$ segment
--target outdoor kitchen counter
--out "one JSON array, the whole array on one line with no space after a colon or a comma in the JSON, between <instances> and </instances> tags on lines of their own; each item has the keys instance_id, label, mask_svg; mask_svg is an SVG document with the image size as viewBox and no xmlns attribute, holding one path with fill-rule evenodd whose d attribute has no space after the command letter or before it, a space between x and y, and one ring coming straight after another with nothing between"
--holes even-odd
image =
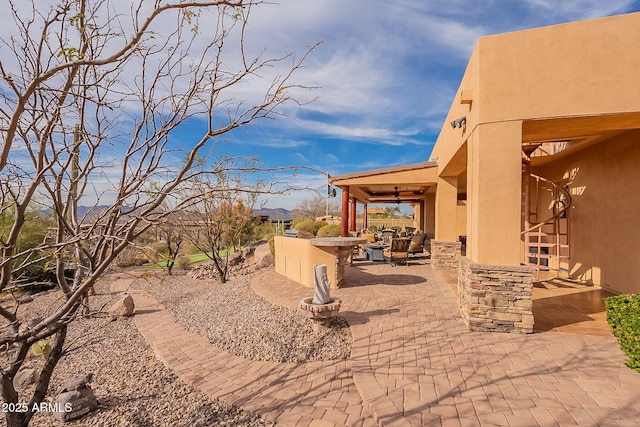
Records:
<instances>
[{"instance_id":1,"label":"outdoor kitchen counter","mask_svg":"<svg viewBox=\"0 0 640 427\"><path fill-rule=\"evenodd\" d=\"M353 248L359 245L367 242L367 238L353 237L325 237L311 239L311 244L334 254L336 258L336 275L334 279L336 288L340 288L344 283L344 266L348 258L353 252Z\"/></svg>"}]
</instances>

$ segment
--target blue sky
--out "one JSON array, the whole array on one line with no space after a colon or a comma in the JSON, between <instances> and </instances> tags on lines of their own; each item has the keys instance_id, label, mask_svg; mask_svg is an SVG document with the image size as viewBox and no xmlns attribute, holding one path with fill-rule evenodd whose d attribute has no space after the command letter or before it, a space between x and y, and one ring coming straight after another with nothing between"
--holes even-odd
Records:
<instances>
[{"instance_id":1,"label":"blue sky","mask_svg":"<svg viewBox=\"0 0 640 427\"><path fill-rule=\"evenodd\" d=\"M324 43L310 56L297 80L318 87L313 94L318 100L300 110L286 111L291 117L262 123L231 135L221 149L230 155L255 154L265 166L305 165L334 175L369 169L427 161L454 96L477 37L591 18L640 11L640 2L624 0L454 0L437 1L391 0L281 0L277 4L263 5L252 15L253 36L264 41L267 52L275 54L292 50L300 52L321 39ZM286 196L265 198L268 207L294 208L301 200L313 196L311 192L295 192ZM324 190L326 180L321 174L305 173L296 177L298 183Z\"/></svg>"},{"instance_id":2,"label":"blue sky","mask_svg":"<svg viewBox=\"0 0 640 427\"><path fill-rule=\"evenodd\" d=\"M316 87L312 92L299 93L301 101L316 100L301 107L290 105L280 111L288 116L260 122L229 134L215 144L214 156L256 156L264 167L303 166L332 175L426 161L429 157L477 39L482 36L611 15L640 11L640 0L280 0L269 0L252 10L246 39L249 54L264 50L265 58L277 57L289 52L301 55L311 46L322 41L295 76L295 83ZM326 192L326 176L319 172L302 171L288 181L317 191L295 191L285 195L263 197L264 207L293 209L303 200ZM195 124L181 128L174 142L179 146L189 145L202 136L202 127ZM264 81L240 86L233 95L251 100L264 93ZM112 0L112 4L123 15L132 6L129 0ZM5 38L13 22L0 26L0 35ZM205 38L207 21L203 18L201 28ZM25 12L32 9L24 2ZM162 23L155 30L162 31Z\"/></svg>"}]
</instances>

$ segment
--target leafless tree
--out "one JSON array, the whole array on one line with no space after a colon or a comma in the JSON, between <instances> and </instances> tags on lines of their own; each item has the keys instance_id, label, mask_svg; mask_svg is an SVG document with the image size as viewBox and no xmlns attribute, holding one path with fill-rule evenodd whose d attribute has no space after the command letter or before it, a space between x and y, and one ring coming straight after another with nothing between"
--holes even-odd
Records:
<instances>
[{"instance_id":1,"label":"leafless tree","mask_svg":"<svg viewBox=\"0 0 640 427\"><path fill-rule=\"evenodd\" d=\"M313 220L317 218L325 215L326 207L326 200L322 196L318 194L311 198L302 200L296 207L296 209L299 213L302 218L309 218Z\"/></svg>"},{"instance_id":2,"label":"leafless tree","mask_svg":"<svg viewBox=\"0 0 640 427\"><path fill-rule=\"evenodd\" d=\"M246 181L246 176L242 173L226 174L218 174L215 180L206 177L197 180L191 192L202 195L189 210L189 217L198 225L186 227L185 231L191 243L204 253L213 262L219 279L224 283L227 279L230 255L241 248L255 237L254 233L257 222L253 215L253 209L260 194L273 192L272 183L256 183L250 186ZM252 160L246 159L247 170L251 168ZM186 198L193 200L192 196Z\"/></svg>"},{"instance_id":3,"label":"leafless tree","mask_svg":"<svg viewBox=\"0 0 640 427\"><path fill-rule=\"evenodd\" d=\"M6 12L14 19L9 36L0 38L0 210L11 212L12 224L0 242L0 291L6 293L16 289L14 279L21 269L45 256L54 270L63 297L46 318L35 320L17 298L1 307L0 345L7 357L0 370L1 391L5 403L27 402L27 412L6 412L8 426L25 426L31 421L33 404L44 400L53 370L63 354L67 327L87 306L87 292L107 270L112 261L140 235L163 220L171 212L158 208L170 200L174 209L181 209L195 201L175 198L193 179L206 173L214 177L238 169L234 159L224 159L194 169L197 159L215 159L215 146L220 136L260 119L277 117L284 103L298 101L297 89L305 89L291 81L310 49L298 58L291 53L279 57L249 56L245 36L251 10L259 4L255 1L137 0L131 5L111 0L60 0L50 7L39 1L9 0ZM36 247L19 252L15 245L24 227L27 208L54 213L53 232ZM39 378L33 395L21 398L12 383L32 346L37 343L44 348ZM258 76L267 76L270 70L284 70L266 82L258 100L244 97L238 87L248 80L257 85ZM203 125L200 137L177 146L174 135L186 126ZM94 207L86 216L78 215L77 203L90 200ZM74 270L73 278L65 277L65 270ZM198 24L206 17L206 27Z\"/></svg>"},{"instance_id":4,"label":"leafless tree","mask_svg":"<svg viewBox=\"0 0 640 427\"><path fill-rule=\"evenodd\" d=\"M185 239L185 227L187 226L186 221L189 221L183 211L172 210L164 219L162 223L158 226L159 235L163 243L163 247L166 251L165 262L168 275L172 275L173 268L180 253L180 250Z\"/></svg>"}]
</instances>

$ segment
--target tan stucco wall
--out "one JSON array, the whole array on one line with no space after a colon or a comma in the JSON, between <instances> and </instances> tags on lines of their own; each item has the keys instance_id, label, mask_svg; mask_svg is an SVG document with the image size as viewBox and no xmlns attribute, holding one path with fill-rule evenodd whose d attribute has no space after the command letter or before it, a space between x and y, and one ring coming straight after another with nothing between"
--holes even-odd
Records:
<instances>
[{"instance_id":1,"label":"tan stucco wall","mask_svg":"<svg viewBox=\"0 0 640 427\"><path fill-rule=\"evenodd\" d=\"M321 264L327 265L327 275L331 283L331 288L335 288L334 279L336 275L336 258L331 252L324 250L312 245L310 239L295 238L280 236L275 236L274 240L275 246L275 266L276 272L305 286L313 288L313 269L314 265Z\"/></svg>"},{"instance_id":2,"label":"tan stucco wall","mask_svg":"<svg viewBox=\"0 0 640 427\"><path fill-rule=\"evenodd\" d=\"M542 167L534 168L533 172L556 181L572 178L571 189L573 204L570 213L571 256L569 267L571 276L622 293L640 293L640 269L637 264L640 253L640 230L638 218L640 210L640 130L628 132Z\"/></svg>"},{"instance_id":3,"label":"tan stucco wall","mask_svg":"<svg viewBox=\"0 0 640 427\"><path fill-rule=\"evenodd\" d=\"M544 119L602 115L606 120L613 115L640 111L640 81L633 70L637 69L637 44L640 39L640 13L577 22L480 38L477 43L430 158L438 161L439 177L455 176L460 170L462 153L467 159L467 199L468 207L467 230L467 254L474 262L490 264L515 265L520 264L521 183L520 174L521 163L522 121L530 119ZM436 205L436 230L455 230L453 224L439 224L440 221L455 222L457 217L444 215L446 209ZM466 129L451 128L450 121L466 115ZM472 93L472 103L461 103L461 92ZM445 240L449 240L449 232L442 234Z\"/></svg>"},{"instance_id":4,"label":"tan stucco wall","mask_svg":"<svg viewBox=\"0 0 640 427\"><path fill-rule=\"evenodd\" d=\"M637 111L640 94L640 82L633 71L638 67L637 47L640 40L640 13L630 14L551 26L481 38L477 45L481 78L477 96L480 104L479 117L480 122L560 116L572 116L631 111Z\"/></svg>"},{"instance_id":5,"label":"tan stucco wall","mask_svg":"<svg viewBox=\"0 0 640 427\"><path fill-rule=\"evenodd\" d=\"M466 235L467 231L467 209L466 202L458 202L456 210L456 234L459 236Z\"/></svg>"},{"instance_id":6,"label":"tan stucco wall","mask_svg":"<svg viewBox=\"0 0 640 427\"><path fill-rule=\"evenodd\" d=\"M478 263L502 265L520 265L521 201L521 150L519 144L512 144L513 139L519 140L521 133L521 125L518 121L496 124L484 124L478 127L469 141L467 203L468 214L467 219L467 257Z\"/></svg>"}]
</instances>

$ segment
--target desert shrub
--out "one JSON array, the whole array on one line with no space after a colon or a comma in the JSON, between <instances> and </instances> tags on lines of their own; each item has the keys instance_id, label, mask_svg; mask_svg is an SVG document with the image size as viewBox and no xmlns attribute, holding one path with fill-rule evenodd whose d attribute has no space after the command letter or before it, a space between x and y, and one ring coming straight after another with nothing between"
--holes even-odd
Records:
<instances>
[{"instance_id":1,"label":"desert shrub","mask_svg":"<svg viewBox=\"0 0 640 427\"><path fill-rule=\"evenodd\" d=\"M273 235L277 234L277 228L275 223L266 222L259 225L255 228L255 239L263 239L268 241Z\"/></svg>"},{"instance_id":2,"label":"desert shrub","mask_svg":"<svg viewBox=\"0 0 640 427\"><path fill-rule=\"evenodd\" d=\"M340 236L341 232L341 226L337 224L329 224L319 229L316 235L318 237L336 237Z\"/></svg>"},{"instance_id":3,"label":"desert shrub","mask_svg":"<svg viewBox=\"0 0 640 427\"><path fill-rule=\"evenodd\" d=\"M275 241L274 237L271 237L268 241L268 242L270 249L271 253L275 260Z\"/></svg>"},{"instance_id":4,"label":"desert shrub","mask_svg":"<svg viewBox=\"0 0 640 427\"><path fill-rule=\"evenodd\" d=\"M370 233L374 233L378 231L378 227L374 225L370 225L368 228L368 230Z\"/></svg>"},{"instance_id":5,"label":"desert shrub","mask_svg":"<svg viewBox=\"0 0 640 427\"><path fill-rule=\"evenodd\" d=\"M304 222L312 221L312 219L310 218L297 218L292 221L290 225L290 228L298 230L298 225Z\"/></svg>"},{"instance_id":6,"label":"desert shrub","mask_svg":"<svg viewBox=\"0 0 640 427\"><path fill-rule=\"evenodd\" d=\"M316 236L319 229L327 225L326 221L320 221L307 220L299 222L292 224L292 228L299 231L307 231L311 233Z\"/></svg>"},{"instance_id":7,"label":"desert shrub","mask_svg":"<svg viewBox=\"0 0 640 427\"><path fill-rule=\"evenodd\" d=\"M133 246L129 246L129 247L123 250L118 256L115 261L117 267L123 268L143 265L149 262L149 257L141 250Z\"/></svg>"},{"instance_id":8,"label":"desert shrub","mask_svg":"<svg viewBox=\"0 0 640 427\"><path fill-rule=\"evenodd\" d=\"M401 232L402 228L399 226L391 226L393 227L389 227L393 230L398 233Z\"/></svg>"},{"instance_id":9,"label":"desert shrub","mask_svg":"<svg viewBox=\"0 0 640 427\"><path fill-rule=\"evenodd\" d=\"M610 297L605 299L605 304L607 311L607 320L611 328L613 334L616 338L621 348L629 358L625 363L627 366L640 372L640 293L633 295L621 295Z\"/></svg>"},{"instance_id":10,"label":"desert shrub","mask_svg":"<svg viewBox=\"0 0 640 427\"><path fill-rule=\"evenodd\" d=\"M186 256L180 256L177 258L177 262L180 269L186 271L190 270L192 266L191 265L190 257Z\"/></svg>"},{"instance_id":11,"label":"desert shrub","mask_svg":"<svg viewBox=\"0 0 640 427\"><path fill-rule=\"evenodd\" d=\"M263 236L260 240L269 241L277 234L270 233Z\"/></svg>"},{"instance_id":12,"label":"desert shrub","mask_svg":"<svg viewBox=\"0 0 640 427\"><path fill-rule=\"evenodd\" d=\"M315 237L316 237L313 233L305 230L300 230L302 231L299 231L297 236L298 238L307 239L312 239Z\"/></svg>"},{"instance_id":13,"label":"desert shrub","mask_svg":"<svg viewBox=\"0 0 640 427\"><path fill-rule=\"evenodd\" d=\"M144 253L149 261L158 262L165 259L168 255L168 249L165 243L160 241L158 241L148 245L148 246L144 248Z\"/></svg>"}]
</instances>

